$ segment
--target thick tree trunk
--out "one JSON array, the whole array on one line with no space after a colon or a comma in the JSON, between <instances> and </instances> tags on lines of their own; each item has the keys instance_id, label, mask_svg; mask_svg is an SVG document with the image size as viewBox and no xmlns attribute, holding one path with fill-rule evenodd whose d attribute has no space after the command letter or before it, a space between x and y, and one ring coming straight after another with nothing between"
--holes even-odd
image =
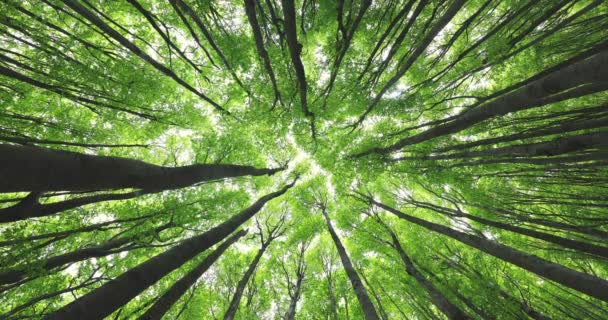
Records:
<instances>
[{"instance_id":1,"label":"thick tree trunk","mask_svg":"<svg viewBox=\"0 0 608 320\"><path fill-rule=\"evenodd\" d=\"M463 130L483 121L499 116L544 105L546 101L544 99L556 94L562 93L572 88L587 84L608 82L608 51L604 51L587 59L565 67L528 84L516 90L476 108L467 110L459 115L452 121L432 128L407 138L402 139L388 147L371 149L356 156L362 156L374 153L384 154L399 150L404 147L433 139Z\"/></svg>"},{"instance_id":2,"label":"thick tree trunk","mask_svg":"<svg viewBox=\"0 0 608 320\"><path fill-rule=\"evenodd\" d=\"M356 271L353 266L347 253L332 225L325 208L322 208L322 213L325 219L328 229L341 259L342 264L353 287L355 293L365 316L365 319L370 320L379 320L376 310L371 300L368 295L364 286Z\"/></svg>"},{"instance_id":3,"label":"thick tree trunk","mask_svg":"<svg viewBox=\"0 0 608 320\"><path fill-rule=\"evenodd\" d=\"M47 320L102 319L128 302L140 293L155 283L167 274L176 269L195 256L219 242L256 214L268 201L282 195L296 183L294 181L280 190L263 196L250 206L221 224L200 235L191 238L133 268L125 273L108 282L99 288L83 296L46 317Z\"/></svg>"},{"instance_id":4,"label":"thick tree trunk","mask_svg":"<svg viewBox=\"0 0 608 320\"><path fill-rule=\"evenodd\" d=\"M222 164L198 164L173 168L158 166L141 161L127 158L104 156L97 156L37 147L0 144L0 192L47 191L84 191L129 188L136 188L148 191L153 191L182 188L198 182L223 178L250 175L270 175L282 169L261 169L249 166Z\"/></svg>"},{"instance_id":5,"label":"thick tree trunk","mask_svg":"<svg viewBox=\"0 0 608 320\"><path fill-rule=\"evenodd\" d=\"M241 230L230 237L221 244L200 263L168 289L139 319L142 320L160 320L165 314L181 297L213 264L230 246L247 233L245 230Z\"/></svg>"},{"instance_id":6,"label":"thick tree trunk","mask_svg":"<svg viewBox=\"0 0 608 320\"><path fill-rule=\"evenodd\" d=\"M263 244L256 254L245 273L238 283L228 308L224 316L224 320L233 320L236 316L243 293L250 279L254 273L261 258L265 252L268 247L269 242Z\"/></svg>"},{"instance_id":7,"label":"thick tree trunk","mask_svg":"<svg viewBox=\"0 0 608 320\"><path fill-rule=\"evenodd\" d=\"M380 223L390 234L393 248L397 251L406 268L406 272L416 280L424 289L429 295L434 305L451 320L463 320L470 319L460 308L452 303L418 270L413 262L403 249L397 236L389 226L379 221Z\"/></svg>"},{"instance_id":8,"label":"thick tree trunk","mask_svg":"<svg viewBox=\"0 0 608 320\"><path fill-rule=\"evenodd\" d=\"M407 215L393 208L378 202L372 199L368 199L374 204L394 214L400 218L418 225L435 232L445 235L500 259L518 266L531 272L561 284L575 290L604 301L608 301L608 281L602 279L598 277L573 270L530 254L528 254L496 242L455 230L435 223L429 222L413 216Z\"/></svg>"}]
</instances>

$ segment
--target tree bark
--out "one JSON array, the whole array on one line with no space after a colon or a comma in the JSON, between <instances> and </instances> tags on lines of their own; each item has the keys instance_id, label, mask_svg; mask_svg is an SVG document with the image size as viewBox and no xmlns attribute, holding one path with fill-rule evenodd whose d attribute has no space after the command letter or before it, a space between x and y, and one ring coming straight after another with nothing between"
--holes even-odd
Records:
<instances>
[{"instance_id":1,"label":"tree bark","mask_svg":"<svg viewBox=\"0 0 608 320\"><path fill-rule=\"evenodd\" d=\"M65 211L86 205L105 201L131 199L142 194L142 192L137 191L135 192L112 194L101 194L83 197L45 204L41 204L36 201L27 203L21 202L11 207L0 209L0 223L12 222L29 219L30 218L48 216Z\"/></svg>"},{"instance_id":2,"label":"tree bark","mask_svg":"<svg viewBox=\"0 0 608 320\"><path fill-rule=\"evenodd\" d=\"M81 297L46 317L49 320L102 319L116 310L162 278L167 274L176 269L195 256L219 242L256 214L269 201L282 195L295 184L296 180L277 191L263 196L250 206L221 224L200 235L188 239L176 246L152 258L110 281L99 288Z\"/></svg>"},{"instance_id":3,"label":"tree bark","mask_svg":"<svg viewBox=\"0 0 608 320\"><path fill-rule=\"evenodd\" d=\"M502 244L476 236L457 231L447 227L405 214L393 208L378 202L372 199L367 199L374 204L394 214L400 218L418 225L427 229L447 236L484 252L502 260L518 266L524 269L580 292L604 301L608 301L608 281L602 279L598 277L573 270L530 254L525 253Z\"/></svg>"},{"instance_id":4,"label":"tree bark","mask_svg":"<svg viewBox=\"0 0 608 320\"><path fill-rule=\"evenodd\" d=\"M143 315L138 318L140 320L160 320L165 314L181 297L213 264L230 246L247 233L244 229L234 234L220 245L200 263L184 276L181 278L166 291Z\"/></svg>"},{"instance_id":5,"label":"tree bark","mask_svg":"<svg viewBox=\"0 0 608 320\"><path fill-rule=\"evenodd\" d=\"M155 191L182 188L199 182L229 177L272 174L283 169L261 169L248 166L221 164L198 164L173 168L159 166L132 159L106 156L97 156L65 151L55 150L37 147L0 144L0 192L47 191L84 191L129 188L136 188L148 191Z\"/></svg>"},{"instance_id":6,"label":"tree bark","mask_svg":"<svg viewBox=\"0 0 608 320\"><path fill-rule=\"evenodd\" d=\"M353 287L355 293L365 316L365 320L379 320L376 310L372 302L367 293L365 288L354 267L342 243L334 229L327 214L325 207L322 207L322 213L325 219L328 229L341 259L344 268Z\"/></svg>"},{"instance_id":7,"label":"tree bark","mask_svg":"<svg viewBox=\"0 0 608 320\"><path fill-rule=\"evenodd\" d=\"M284 18L284 28L290 55L296 74L297 81L298 81L301 106L305 117L312 117L313 115L308 108L307 97L307 84L304 67L300 57L302 46L297 39L297 31L294 1L292 0L281 0Z\"/></svg>"}]
</instances>

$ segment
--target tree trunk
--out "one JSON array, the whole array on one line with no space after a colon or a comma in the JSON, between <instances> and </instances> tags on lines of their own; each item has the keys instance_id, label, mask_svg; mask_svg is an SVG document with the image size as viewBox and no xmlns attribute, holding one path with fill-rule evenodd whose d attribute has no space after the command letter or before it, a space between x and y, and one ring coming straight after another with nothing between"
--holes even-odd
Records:
<instances>
[{"instance_id":1,"label":"tree trunk","mask_svg":"<svg viewBox=\"0 0 608 320\"><path fill-rule=\"evenodd\" d=\"M435 223L429 222L413 216L407 215L395 209L378 202L372 199L368 199L374 204L394 214L400 218L418 225L430 230L447 236L484 252L502 260L518 266L540 276L554 281L575 290L604 301L608 301L608 281L602 279L598 277L573 270L530 254L528 254L496 242L455 230Z\"/></svg>"},{"instance_id":2,"label":"tree trunk","mask_svg":"<svg viewBox=\"0 0 608 320\"><path fill-rule=\"evenodd\" d=\"M563 247L587 253L601 257L608 258L608 247L593 244L561 237L547 233L520 227L511 224L494 221L459 211L433 205L425 202L413 201L411 202L417 206L429 209L444 215L462 217L481 223L485 225L509 231L559 245Z\"/></svg>"},{"instance_id":3,"label":"tree trunk","mask_svg":"<svg viewBox=\"0 0 608 320\"><path fill-rule=\"evenodd\" d=\"M352 285L360 304L366 319L369 320L380 320L373 304L367 293L365 288L353 266L347 253L338 236L332 226L324 206L322 209L322 213L325 219L328 229L341 259L344 268Z\"/></svg>"},{"instance_id":4,"label":"tree trunk","mask_svg":"<svg viewBox=\"0 0 608 320\"><path fill-rule=\"evenodd\" d=\"M132 159L117 157L88 155L72 152L48 149L37 147L0 144L0 192L45 191L85 191L109 189L136 188L148 191L174 189L185 187L195 183L209 180L247 175L259 175L272 174L282 169L261 169L249 166L221 164L198 164L172 168L159 166Z\"/></svg>"},{"instance_id":5,"label":"tree trunk","mask_svg":"<svg viewBox=\"0 0 608 320\"><path fill-rule=\"evenodd\" d=\"M516 90L476 108L467 110L457 116L455 120L448 123L442 124L407 138L402 139L390 146L383 148L374 148L359 154L355 156L363 156L373 153L384 154L399 150L406 146L423 142L463 130L483 121L499 116L544 105L547 102L542 99L564 92L569 89L586 84L608 82L608 51L604 51L589 58L553 72Z\"/></svg>"},{"instance_id":6,"label":"tree trunk","mask_svg":"<svg viewBox=\"0 0 608 320\"><path fill-rule=\"evenodd\" d=\"M286 313L285 318L284 320L293 320L295 317L297 305L301 295L301 289L304 277L303 278L304 274L298 274L294 291L293 295L290 298L290 302L288 310Z\"/></svg>"},{"instance_id":7,"label":"tree trunk","mask_svg":"<svg viewBox=\"0 0 608 320\"><path fill-rule=\"evenodd\" d=\"M413 262L405 252L397 236L389 226L379 221L380 223L390 234L393 248L397 251L406 268L406 272L416 280L424 289L429 295L434 305L451 320L463 320L470 319L460 308L452 303L428 280L424 276L416 267Z\"/></svg>"},{"instance_id":8,"label":"tree trunk","mask_svg":"<svg viewBox=\"0 0 608 320\"><path fill-rule=\"evenodd\" d=\"M302 48L302 46L297 39L297 31L294 1L292 0L281 0L284 18L284 28L291 60L294 67L299 88L301 107L305 116L309 118L313 114L308 110L307 95L307 84L304 67L300 56Z\"/></svg>"},{"instance_id":9,"label":"tree trunk","mask_svg":"<svg viewBox=\"0 0 608 320\"><path fill-rule=\"evenodd\" d=\"M229 306L224 316L224 320L233 320L236 316L243 293L251 277L254 273L261 258L267 249L270 242L261 244L263 245L258 251L245 273L239 282L236 288L232 298Z\"/></svg>"},{"instance_id":10,"label":"tree trunk","mask_svg":"<svg viewBox=\"0 0 608 320\"><path fill-rule=\"evenodd\" d=\"M168 289L139 319L142 320L160 320L165 314L181 297L213 264L230 246L247 233L244 229L234 234L220 245L200 263Z\"/></svg>"},{"instance_id":11,"label":"tree trunk","mask_svg":"<svg viewBox=\"0 0 608 320\"><path fill-rule=\"evenodd\" d=\"M46 317L50 320L102 319L128 302L140 293L155 283L167 274L176 269L195 256L219 242L256 214L268 201L282 195L297 182L293 181L280 190L263 196L250 206L221 224L200 235L188 239L168 250L144 262L112 280L95 290L81 297Z\"/></svg>"}]
</instances>

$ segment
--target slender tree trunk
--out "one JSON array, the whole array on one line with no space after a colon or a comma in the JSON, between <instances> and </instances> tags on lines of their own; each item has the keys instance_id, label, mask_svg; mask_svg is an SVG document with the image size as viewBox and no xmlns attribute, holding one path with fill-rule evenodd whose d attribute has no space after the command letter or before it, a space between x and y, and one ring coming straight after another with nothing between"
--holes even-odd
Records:
<instances>
[{"instance_id":1,"label":"slender tree trunk","mask_svg":"<svg viewBox=\"0 0 608 320\"><path fill-rule=\"evenodd\" d=\"M160 320L165 314L181 297L213 264L230 246L247 233L244 229L234 234L220 245L200 263L168 289L139 319L142 320Z\"/></svg>"},{"instance_id":2,"label":"slender tree trunk","mask_svg":"<svg viewBox=\"0 0 608 320\"><path fill-rule=\"evenodd\" d=\"M520 227L510 224L494 221L459 211L433 205L425 202L413 201L411 202L417 206L423 207L448 216L454 216L463 217L483 224L489 226L498 228L552 243L568 248L582 252L584 252L601 257L608 258L608 247L597 245L576 240L569 239L547 233Z\"/></svg>"},{"instance_id":3,"label":"slender tree trunk","mask_svg":"<svg viewBox=\"0 0 608 320\"><path fill-rule=\"evenodd\" d=\"M229 177L272 174L283 169L261 169L249 166L214 164L198 164L173 168L158 166L141 161L127 158L104 156L97 156L37 147L0 144L0 192L45 191L86 191L108 189L136 188L148 191L174 189L185 187L199 182Z\"/></svg>"},{"instance_id":4,"label":"slender tree trunk","mask_svg":"<svg viewBox=\"0 0 608 320\"><path fill-rule=\"evenodd\" d=\"M554 281L575 290L604 301L608 301L608 281L602 279L598 277L573 270L530 254L528 254L496 242L455 230L435 223L429 222L413 216L407 215L393 208L369 198L372 203L394 214L400 218L418 225L430 230L447 236L491 255L495 257L520 267L538 275Z\"/></svg>"},{"instance_id":5,"label":"slender tree trunk","mask_svg":"<svg viewBox=\"0 0 608 320\"><path fill-rule=\"evenodd\" d=\"M379 221L380 223L390 234L393 248L397 251L406 268L406 272L416 280L424 289L430 297L434 305L451 320L463 320L470 319L459 307L452 303L428 280L424 276L416 267L412 260L410 258L405 252L397 236L388 225L383 222Z\"/></svg>"},{"instance_id":6,"label":"slender tree trunk","mask_svg":"<svg viewBox=\"0 0 608 320\"><path fill-rule=\"evenodd\" d=\"M264 67L272 84L275 95L275 100L280 100L280 94L276 80L275 74L273 70L269 55L264 46L263 36L257 19L256 12L256 1L252 0L244 0L246 14L248 18L248 21L251 27L255 42L257 52L261 59L264 65Z\"/></svg>"},{"instance_id":7,"label":"slender tree trunk","mask_svg":"<svg viewBox=\"0 0 608 320\"><path fill-rule=\"evenodd\" d=\"M236 316L243 293L250 279L254 273L261 258L265 252L268 247L269 243L263 243L261 248L259 249L251 263L249 264L248 268L243 276L239 282L236 288L228 308L224 316L224 320L233 320Z\"/></svg>"},{"instance_id":8,"label":"slender tree trunk","mask_svg":"<svg viewBox=\"0 0 608 320\"><path fill-rule=\"evenodd\" d=\"M356 123L360 124L376 105L388 90L394 86L406 73L427 48L440 31L450 22L463 6L466 0L455 0L450 5L446 11L429 32L416 47L406 62L402 65L399 68L393 77L391 77L374 98L364 113Z\"/></svg>"},{"instance_id":9,"label":"slender tree trunk","mask_svg":"<svg viewBox=\"0 0 608 320\"><path fill-rule=\"evenodd\" d=\"M7 284L19 282L25 278L28 274L27 270L34 266L40 266L39 268L47 272L55 268L70 264L76 262L85 260L90 258L106 256L115 252L114 250L118 249L130 243L136 239L132 237L124 237L105 242L99 245L80 249L67 253L51 257L41 261L0 273L0 284ZM153 232L157 233L170 227L174 224L169 223L155 229Z\"/></svg>"},{"instance_id":10,"label":"slender tree trunk","mask_svg":"<svg viewBox=\"0 0 608 320\"><path fill-rule=\"evenodd\" d=\"M301 289L304 277L304 275L302 274L298 274L297 277L296 283L293 295L290 298L290 303L287 311L284 320L293 320L295 317L297 305L301 295Z\"/></svg>"},{"instance_id":11,"label":"slender tree trunk","mask_svg":"<svg viewBox=\"0 0 608 320\"><path fill-rule=\"evenodd\" d=\"M322 213L325 219L328 229L341 259L344 268L352 285L360 304L366 319L369 320L379 320L376 310L372 302L367 293L365 288L351 262L346 251L334 229L327 214L326 210L323 206Z\"/></svg>"},{"instance_id":12,"label":"slender tree trunk","mask_svg":"<svg viewBox=\"0 0 608 320\"><path fill-rule=\"evenodd\" d=\"M563 137L549 141L500 147L486 150L462 152L449 154L424 157L399 158L399 160L414 159L442 160L481 157L528 157L551 156L555 156L578 151L582 151L591 148L603 148L608 146L608 133L600 132L584 134L573 136Z\"/></svg>"},{"instance_id":13,"label":"slender tree trunk","mask_svg":"<svg viewBox=\"0 0 608 320\"><path fill-rule=\"evenodd\" d=\"M483 121L506 114L541 106L547 103L543 99L581 85L588 84L608 82L608 51L604 51L584 60L555 71L518 89L476 108L467 110L457 116L455 120L437 126L412 136L400 140L391 146L383 148L374 148L359 154L355 156L363 156L373 153L384 154L399 150L404 147L433 139L463 130Z\"/></svg>"},{"instance_id":14,"label":"slender tree trunk","mask_svg":"<svg viewBox=\"0 0 608 320\"><path fill-rule=\"evenodd\" d=\"M134 54L138 56L151 65L160 72L169 77L188 90L209 103L219 111L229 114L229 112L224 109L218 104L183 80L169 68L155 60L126 38L107 24L94 13L88 9L76 0L63 0L64 3L73 10L85 18Z\"/></svg>"},{"instance_id":15,"label":"slender tree trunk","mask_svg":"<svg viewBox=\"0 0 608 320\"><path fill-rule=\"evenodd\" d=\"M195 256L219 242L256 214L269 201L283 194L294 185L296 180L279 190L263 196L250 206L221 224L200 235L188 239L168 250L152 258L110 281L99 288L88 293L46 317L46 319L56 320L102 319L128 302L140 293L155 283L167 274L176 269Z\"/></svg>"},{"instance_id":16,"label":"slender tree trunk","mask_svg":"<svg viewBox=\"0 0 608 320\"><path fill-rule=\"evenodd\" d=\"M23 201L11 207L0 209L0 223L12 222L29 219L30 218L48 216L58 213L90 204L108 201L130 199L138 196L143 193L139 191L134 192L113 194L101 194L83 197L45 204L41 204L36 200L24 202ZM29 200L27 197L23 200ZM36 194L36 192L30 194Z\"/></svg>"}]
</instances>

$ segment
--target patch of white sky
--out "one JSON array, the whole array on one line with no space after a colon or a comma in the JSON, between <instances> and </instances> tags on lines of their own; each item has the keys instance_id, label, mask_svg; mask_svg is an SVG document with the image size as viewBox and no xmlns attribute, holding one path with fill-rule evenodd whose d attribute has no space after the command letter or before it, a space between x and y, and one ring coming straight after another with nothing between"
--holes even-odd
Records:
<instances>
[{"instance_id":1,"label":"patch of white sky","mask_svg":"<svg viewBox=\"0 0 608 320\"><path fill-rule=\"evenodd\" d=\"M313 56L315 60L315 64L318 66L324 66L319 69L319 75L317 79L317 85L320 87L324 86L330 78L330 74L329 70L330 69L323 67L327 65L328 61L327 57L324 53L321 45L317 45L313 52Z\"/></svg>"}]
</instances>

